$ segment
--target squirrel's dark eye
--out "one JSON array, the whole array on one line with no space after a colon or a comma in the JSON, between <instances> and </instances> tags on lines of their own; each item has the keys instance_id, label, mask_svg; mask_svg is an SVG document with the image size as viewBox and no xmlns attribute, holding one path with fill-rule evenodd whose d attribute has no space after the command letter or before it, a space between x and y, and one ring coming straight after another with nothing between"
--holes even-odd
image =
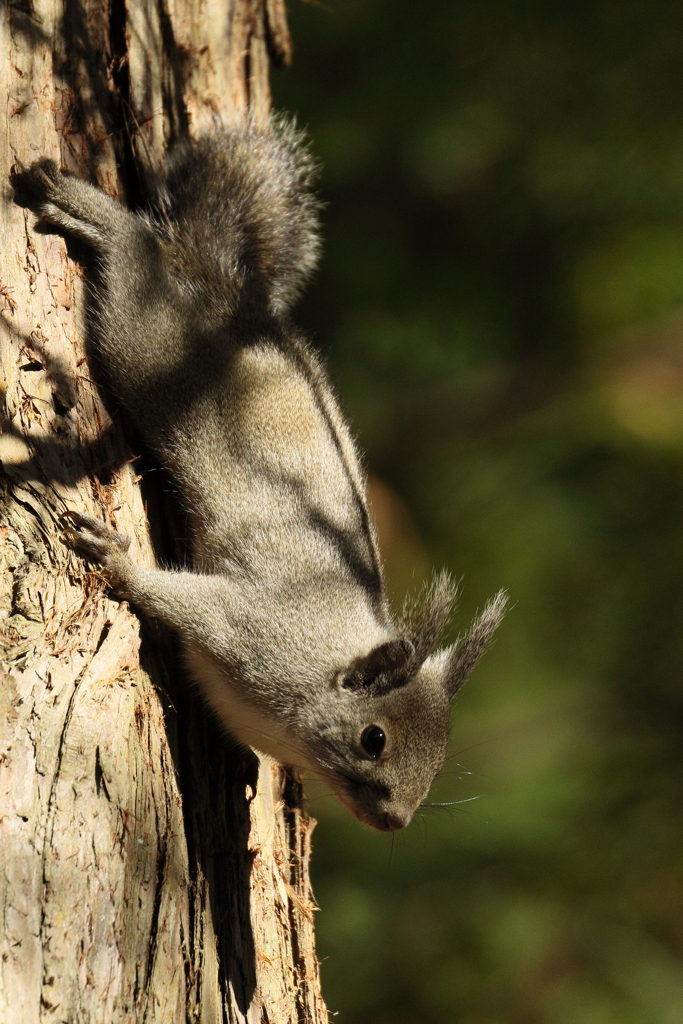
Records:
<instances>
[{"instance_id":1,"label":"squirrel's dark eye","mask_svg":"<svg viewBox=\"0 0 683 1024\"><path fill-rule=\"evenodd\" d=\"M386 738L384 731L379 727L375 725L371 725L364 730L361 736L361 744L366 753L373 758L378 758L381 754L385 746Z\"/></svg>"}]
</instances>

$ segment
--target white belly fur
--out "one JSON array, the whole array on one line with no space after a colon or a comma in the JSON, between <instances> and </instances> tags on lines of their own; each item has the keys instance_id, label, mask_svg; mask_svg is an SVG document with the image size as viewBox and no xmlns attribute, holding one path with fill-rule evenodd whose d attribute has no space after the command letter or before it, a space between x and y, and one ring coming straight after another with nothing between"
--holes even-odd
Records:
<instances>
[{"instance_id":1,"label":"white belly fur","mask_svg":"<svg viewBox=\"0 0 683 1024\"><path fill-rule=\"evenodd\" d=\"M209 659L195 651L185 650L185 660L191 677L198 683L202 692L226 729L243 744L265 753L283 763L305 768L312 767L302 752L294 746L293 740L279 724L266 717L254 707L241 699L225 674Z\"/></svg>"}]
</instances>

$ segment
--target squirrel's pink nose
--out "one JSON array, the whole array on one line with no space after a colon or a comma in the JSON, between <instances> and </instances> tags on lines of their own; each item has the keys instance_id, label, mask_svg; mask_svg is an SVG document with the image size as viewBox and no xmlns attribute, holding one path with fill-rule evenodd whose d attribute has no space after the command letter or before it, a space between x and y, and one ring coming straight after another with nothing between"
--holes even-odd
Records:
<instances>
[{"instance_id":1,"label":"squirrel's pink nose","mask_svg":"<svg viewBox=\"0 0 683 1024\"><path fill-rule=\"evenodd\" d=\"M395 813L387 812L385 816L385 829L388 831L394 831L402 828L406 826L410 820L409 817Z\"/></svg>"}]
</instances>

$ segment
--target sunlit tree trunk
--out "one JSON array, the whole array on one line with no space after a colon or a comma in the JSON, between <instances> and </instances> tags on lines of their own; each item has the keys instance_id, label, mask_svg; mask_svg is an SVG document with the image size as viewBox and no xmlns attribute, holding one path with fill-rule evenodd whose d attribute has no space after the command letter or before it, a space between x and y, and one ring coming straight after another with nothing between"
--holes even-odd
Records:
<instances>
[{"instance_id":1,"label":"sunlit tree trunk","mask_svg":"<svg viewBox=\"0 0 683 1024\"><path fill-rule=\"evenodd\" d=\"M36 233L33 215L13 204L6 179L12 164L47 156L133 204L143 201L146 173L157 168L167 144L249 104L260 118L269 111L268 60L288 61L289 39L281 0L90 0L17 0L0 7L0 158L3 177L0 300L4 411L1 443L3 508L0 548L4 571L0 591L4 676L0 690L0 1021L4 1024L43 1022L307 1022L326 1021L313 946L312 905L307 869L311 823L299 806L298 783L275 764L235 751L182 681L174 637L141 622L126 604L112 599L100 579L60 542L58 518L68 508L97 514L131 537L135 558L152 564L153 548L172 558L174 539L162 471L152 465L112 397L97 390L84 354L82 253L53 233Z\"/></svg>"}]
</instances>

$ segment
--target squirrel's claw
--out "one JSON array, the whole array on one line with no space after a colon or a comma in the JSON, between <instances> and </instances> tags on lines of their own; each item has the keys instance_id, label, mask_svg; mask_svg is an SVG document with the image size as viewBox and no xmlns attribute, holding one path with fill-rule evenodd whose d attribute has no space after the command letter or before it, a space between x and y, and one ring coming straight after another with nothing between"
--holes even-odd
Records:
<instances>
[{"instance_id":1,"label":"squirrel's claw","mask_svg":"<svg viewBox=\"0 0 683 1024\"><path fill-rule=\"evenodd\" d=\"M99 519L84 513L73 511L67 511L60 518L63 540L69 546L93 561L106 565L109 556L127 552L131 541L128 537L115 531Z\"/></svg>"},{"instance_id":2,"label":"squirrel's claw","mask_svg":"<svg viewBox=\"0 0 683 1024\"><path fill-rule=\"evenodd\" d=\"M18 204L40 212L42 205L53 198L56 182L61 173L55 161L47 158L43 158L33 163L27 168L17 160L10 173L10 182L15 192L15 198Z\"/></svg>"}]
</instances>

